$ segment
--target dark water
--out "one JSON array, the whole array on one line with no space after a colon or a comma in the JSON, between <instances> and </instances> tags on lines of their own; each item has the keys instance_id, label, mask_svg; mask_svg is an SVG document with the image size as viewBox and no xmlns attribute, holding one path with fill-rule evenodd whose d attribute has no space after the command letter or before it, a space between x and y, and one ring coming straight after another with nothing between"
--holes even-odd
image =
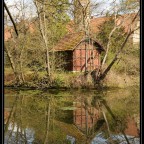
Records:
<instances>
[{"instance_id":1,"label":"dark water","mask_svg":"<svg viewBox=\"0 0 144 144\"><path fill-rule=\"evenodd\" d=\"M5 108L4 112L5 116L4 118L5 126L4 135L5 133L5 144L74 144L72 143L81 144L117 144L119 143L124 144L129 142L131 144L139 144L139 110L140 106L139 97L139 90L136 86L124 89L113 89L100 91L84 90L59 91L57 90L42 91L36 90L19 90L5 89Z\"/></svg>"}]
</instances>

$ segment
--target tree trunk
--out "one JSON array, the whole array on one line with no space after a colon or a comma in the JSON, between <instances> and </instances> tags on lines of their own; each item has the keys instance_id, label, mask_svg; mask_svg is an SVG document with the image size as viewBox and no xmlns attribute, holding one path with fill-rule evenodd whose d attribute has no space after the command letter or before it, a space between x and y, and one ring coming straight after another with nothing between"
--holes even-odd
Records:
<instances>
[{"instance_id":1,"label":"tree trunk","mask_svg":"<svg viewBox=\"0 0 144 144\"><path fill-rule=\"evenodd\" d=\"M46 134L44 144L48 144L48 139L49 129L49 125L50 121L49 123L50 119L50 102L49 102L46 109Z\"/></svg>"},{"instance_id":2,"label":"tree trunk","mask_svg":"<svg viewBox=\"0 0 144 144\"><path fill-rule=\"evenodd\" d=\"M116 61L117 61L118 57L121 53L128 40L128 39L132 33L131 31L130 31L127 36L120 49L116 54L114 58L107 68L106 69L99 77L99 79L98 77L99 81L103 80L106 76L107 74L110 70Z\"/></svg>"},{"instance_id":3,"label":"tree trunk","mask_svg":"<svg viewBox=\"0 0 144 144\"><path fill-rule=\"evenodd\" d=\"M139 27L131 31L131 27L130 27L129 34L128 32L127 36L121 46L119 50L115 55L115 56L111 62L108 66L104 71L104 72L99 75L96 80L95 83L101 83L99 82L105 78L107 74L110 70L114 64L118 59L118 57L121 53L127 42L132 33L139 28ZM132 24L136 19L139 14L139 10L133 19L130 26L133 25ZM106 56L106 57L105 56L103 61L102 64L102 67L104 63L107 56L108 52L108 51L107 49ZM114 31L115 31L116 27L111 31L111 32L109 36L109 39ZM109 49L109 45L108 43L108 47ZM102 68L101 66L101 70L102 72Z\"/></svg>"},{"instance_id":4,"label":"tree trunk","mask_svg":"<svg viewBox=\"0 0 144 144\"><path fill-rule=\"evenodd\" d=\"M117 119L109 107L105 101L102 102L102 103L110 114L115 122L117 123L119 121ZM128 139L123 129L121 132L124 136L128 144L130 144Z\"/></svg>"},{"instance_id":5,"label":"tree trunk","mask_svg":"<svg viewBox=\"0 0 144 144\"><path fill-rule=\"evenodd\" d=\"M23 53L24 47L25 46L22 46L22 50L21 51L19 60L20 64L20 76L23 83L25 83L25 80L23 72L23 65L22 58L24 51ZM24 43L23 42L23 44L24 44Z\"/></svg>"},{"instance_id":6,"label":"tree trunk","mask_svg":"<svg viewBox=\"0 0 144 144\"><path fill-rule=\"evenodd\" d=\"M10 62L11 67L13 71L16 81L17 85L18 84L22 81L21 80L19 76L17 71L16 70L16 69L12 56L7 48L7 47L4 46L4 49Z\"/></svg>"},{"instance_id":7,"label":"tree trunk","mask_svg":"<svg viewBox=\"0 0 144 144\"><path fill-rule=\"evenodd\" d=\"M12 23L14 27L14 29L18 37L18 32L14 21L8 8L6 4L5 3L4 1L4 6L9 16Z\"/></svg>"},{"instance_id":8,"label":"tree trunk","mask_svg":"<svg viewBox=\"0 0 144 144\"><path fill-rule=\"evenodd\" d=\"M49 52L48 43L47 40L48 42L47 34L47 30L46 19L45 12L46 8L45 10L45 4L41 5L43 6L41 6L43 10L43 14L42 11L41 13L40 6L36 0L35 2L34 2L37 9L38 16L39 18L39 22L40 30L42 37L43 38L46 50L46 71L49 78L50 74L50 67ZM45 3L45 1L43 2Z\"/></svg>"}]
</instances>

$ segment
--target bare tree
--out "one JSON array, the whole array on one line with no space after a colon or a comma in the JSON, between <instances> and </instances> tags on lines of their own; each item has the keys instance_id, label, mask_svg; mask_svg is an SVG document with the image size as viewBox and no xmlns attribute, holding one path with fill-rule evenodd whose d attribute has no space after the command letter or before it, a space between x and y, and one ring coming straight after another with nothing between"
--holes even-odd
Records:
<instances>
[{"instance_id":1,"label":"bare tree","mask_svg":"<svg viewBox=\"0 0 144 144\"><path fill-rule=\"evenodd\" d=\"M34 2L37 9L37 12L39 20L40 31L45 45L46 51L46 65L47 65L46 67L47 75L50 76L50 61L49 54L48 39L48 33L47 26L46 11L46 4L45 6L46 1L45 0L42 2L38 2L37 0L35 1Z\"/></svg>"},{"instance_id":2,"label":"bare tree","mask_svg":"<svg viewBox=\"0 0 144 144\"><path fill-rule=\"evenodd\" d=\"M139 26L135 26L139 19L139 8L137 4L137 7L135 9L135 16L133 13L133 17L131 13L127 13L127 10L126 13L126 14L122 19L119 15L119 13L123 12L123 13L125 12L122 8L122 6L121 4L117 4L115 0L114 0L111 5L114 7L112 7L112 11L111 13L114 21L114 25L112 29L109 34L108 39L108 41L105 48L105 53L104 57L102 61L101 67L96 71L95 72L95 83L98 83L104 79L109 71L110 71L112 67L116 62L119 58L120 54L124 51L123 50L128 42L130 37L132 36L135 31L139 29ZM124 25L128 28L125 29L127 29L126 36L124 40L121 44L122 45L114 48L117 50L113 58L110 63L109 63L107 67L104 65L106 65L106 61L109 56L110 52L112 48L112 42L114 33L121 28L123 28ZM131 22L127 25L126 25L125 24L129 19L130 21ZM130 1L131 0L126 0L126 2ZM133 3L132 1L132 6L134 6ZM126 9L128 10L128 6ZM129 6L131 5L129 4L128 4ZM132 41L131 43L133 43ZM133 9L134 11L134 8Z\"/></svg>"},{"instance_id":3,"label":"bare tree","mask_svg":"<svg viewBox=\"0 0 144 144\"><path fill-rule=\"evenodd\" d=\"M24 83L25 81L23 70L25 68L23 68L25 60L25 49L27 44L26 40L27 41L28 36L27 34L29 31L30 22L27 20L31 18L26 15L27 10L28 6L28 5L25 0L24 0L13 4L10 8L11 10L14 9L16 10L16 14L13 14L13 16L6 4L4 5L7 12L13 25L13 27L11 26L9 26L5 29L9 29L11 30L7 31L9 35L11 35L10 39L6 41L5 42L5 51L7 55L10 62L10 64L14 73L16 79L16 83L19 84Z\"/></svg>"},{"instance_id":4,"label":"bare tree","mask_svg":"<svg viewBox=\"0 0 144 144\"><path fill-rule=\"evenodd\" d=\"M134 29L132 29L132 25L136 20L139 15L139 10L135 15L135 16L132 20L132 22L129 29L129 32L128 32L126 37L124 41L121 45L121 46L118 51L115 55L113 59L109 65L108 66L99 77L99 80L103 80L106 76L107 74L110 70L114 64L118 59L119 55L121 54L123 49L124 49L125 46L128 41L129 38L134 32L135 31L140 28L138 27L137 27ZM106 55L108 54L108 50L109 46L108 44ZM104 58L103 65L105 61L105 60ZM106 59L106 56L105 57Z\"/></svg>"}]
</instances>

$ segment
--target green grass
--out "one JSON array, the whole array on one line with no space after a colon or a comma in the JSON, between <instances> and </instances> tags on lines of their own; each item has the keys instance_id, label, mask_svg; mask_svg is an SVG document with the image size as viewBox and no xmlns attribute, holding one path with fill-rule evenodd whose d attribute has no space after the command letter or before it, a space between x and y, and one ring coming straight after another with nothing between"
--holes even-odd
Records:
<instances>
[{"instance_id":1,"label":"green grass","mask_svg":"<svg viewBox=\"0 0 144 144\"><path fill-rule=\"evenodd\" d=\"M45 88L69 88L67 89L74 88L80 89L84 88L89 89L94 88L94 85L92 81L91 75L89 73L87 80L84 79L83 73L79 72L74 72L76 73L71 72L67 72L63 71L59 72L53 72L50 79L47 79L46 71L40 71L36 72L29 70L31 69L26 68L25 70L24 68L25 84L22 86L30 87L34 87L42 89ZM107 75L105 79L103 81L103 86L110 87L121 87L121 88L134 85L139 85L139 65L138 58L133 58L131 61L130 57L127 57L127 65L129 62L129 66L124 65L124 63L122 62L118 62L120 63L114 65ZM6 67L4 72L5 74L5 86L15 85L14 84L15 81L13 72L11 68Z\"/></svg>"}]
</instances>

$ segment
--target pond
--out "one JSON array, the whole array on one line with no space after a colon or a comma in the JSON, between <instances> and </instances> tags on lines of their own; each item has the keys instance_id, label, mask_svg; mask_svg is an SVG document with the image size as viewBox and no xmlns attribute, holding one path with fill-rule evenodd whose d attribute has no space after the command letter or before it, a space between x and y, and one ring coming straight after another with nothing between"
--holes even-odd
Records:
<instances>
[{"instance_id":1,"label":"pond","mask_svg":"<svg viewBox=\"0 0 144 144\"><path fill-rule=\"evenodd\" d=\"M114 144L118 143L125 144L139 144L140 142L139 136L140 122L140 104L139 87L130 87L125 89L110 89L98 91L98 90L51 90L44 91L36 90L21 90L11 89L5 88L4 111L4 121L5 125L4 130L4 143L7 144L76 144Z\"/></svg>"}]
</instances>

